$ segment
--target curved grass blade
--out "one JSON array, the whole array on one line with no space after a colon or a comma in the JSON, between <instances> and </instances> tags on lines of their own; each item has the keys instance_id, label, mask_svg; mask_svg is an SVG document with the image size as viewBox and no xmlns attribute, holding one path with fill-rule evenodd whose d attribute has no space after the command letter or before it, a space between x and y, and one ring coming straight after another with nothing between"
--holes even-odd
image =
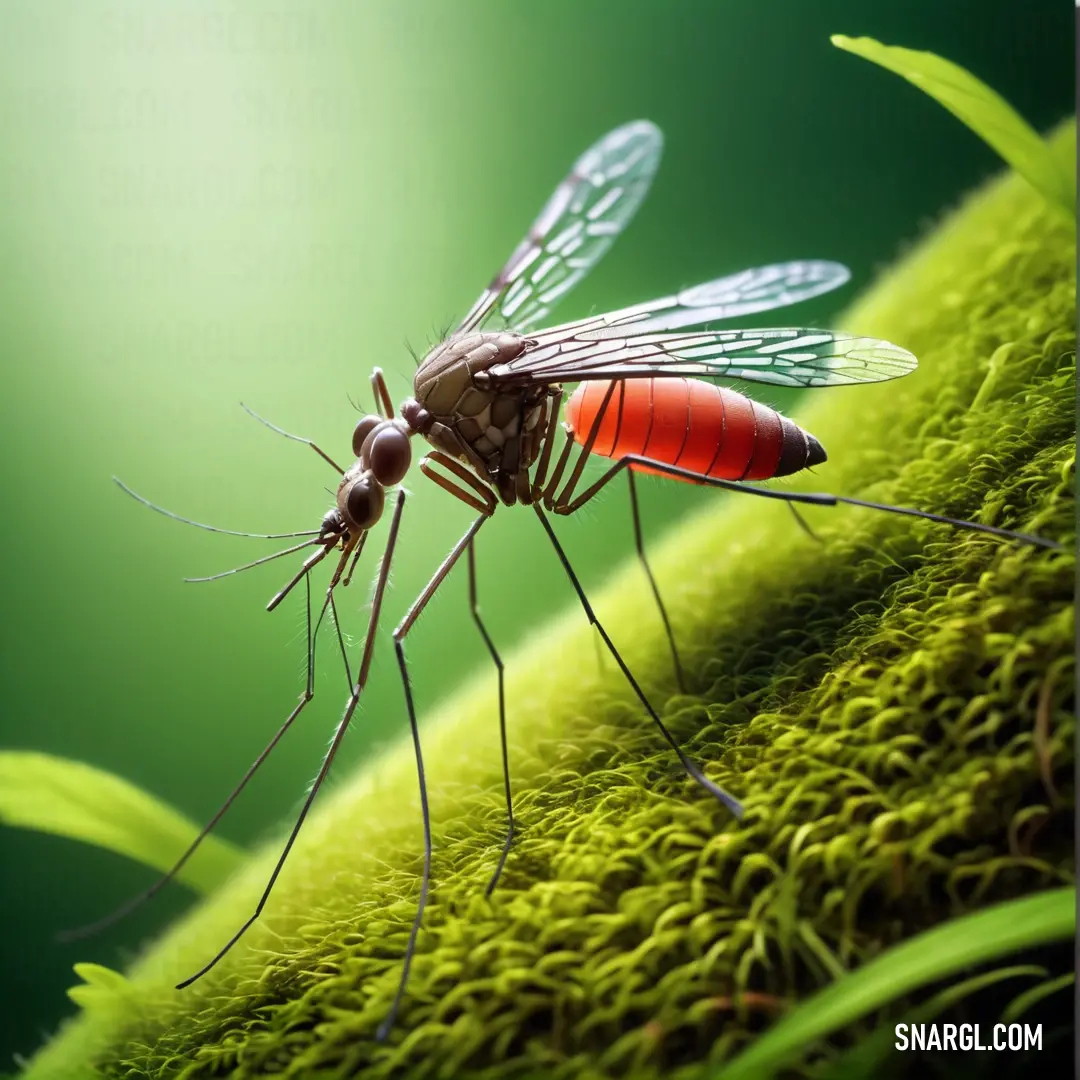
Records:
<instances>
[{"instance_id":1,"label":"curved grass blade","mask_svg":"<svg viewBox=\"0 0 1080 1080\"><path fill-rule=\"evenodd\" d=\"M933 53L885 45L869 37L852 38L838 34L830 38L834 45L877 64L901 76L935 99L988 144L1047 200L1075 220L1076 214L1076 172L1061 165L1046 142L1001 96L964 68Z\"/></svg>"},{"instance_id":2,"label":"curved grass blade","mask_svg":"<svg viewBox=\"0 0 1080 1080\"><path fill-rule=\"evenodd\" d=\"M1071 986L1075 983L1075 972L1069 972L1054 979L1048 980L1018 995L1003 1012L1001 1019L1004 1023L1014 1023L1029 1010L1047 997Z\"/></svg>"},{"instance_id":3,"label":"curved grass blade","mask_svg":"<svg viewBox=\"0 0 1080 1080\"><path fill-rule=\"evenodd\" d=\"M0 753L0 824L55 834L88 843L124 855L162 872L167 871L197 835L199 827L172 808L131 783L87 764L43 753L9 751ZM217 837L209 836L175 878L202 894L214 890L238 867L244 856L240 849Z\"/></svg>"},{"instance_id":4,"label":"curved grass blade","mask_svg":"<svg viewBox=\"0 0 1080 1080\"><path fill-rule=\"evenodd\" d=\"M1002 904L940 925L900 944L832 984L796 1008L716 1075L723 1080L763 1080L793 1062L817 1041L916 988L1018 950L1067 939L1075 934L1077 889L1069 887L1052 890Z\"/></svg>"},{"instance_id":5,"label":"curved grass blade","mask_svg":"<svg viewBox=\"0 0 1080 1080\"><path fill-rule=\"evenodd\" d=\"M950 986L898 1021L910 1025L930 1022L947 1009L980 990L1012 978L1031 977L1046 977L1046 969L1036 965L1016 965L984 973ZM892 1025L876 1029L840 1058L836 1065L825 1072L826 1080L865 1080L882 1074L890 1056L895 1054L895 1031Z\"/></svg>"}]
</instances>

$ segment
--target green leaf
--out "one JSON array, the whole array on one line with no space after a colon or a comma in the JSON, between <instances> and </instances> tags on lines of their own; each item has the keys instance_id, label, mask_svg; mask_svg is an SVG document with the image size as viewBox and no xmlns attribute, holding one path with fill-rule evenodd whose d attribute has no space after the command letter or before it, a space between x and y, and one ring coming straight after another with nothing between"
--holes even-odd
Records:
<instances>
[{"instance_id":1,"label":"green leaf","mask_svg":"<svg viewBox=\"0 0 1080 1080\"><path fill-rule=\"evenodd\" d=\"M943 105L997 152L1047 200L1075 219L1076 215L1076 172L1061 165L1044 139L998 94L964 68L932 53L885 45L871 38L852 38L838 34L831 37L833 45L871 61L903 77Z\"/></svg>"},{"instance_id":2,"label":"green leaf","mask_svg":"<svg viewBox=\"0 0 1080 1080\"><path fill-rule=\"evenodd\" d=\"M1023 949L1066 939L1076 934L1076 888L1063 888L1008 902L943 924L900 944L832 984L794 1009L717 1075L724 1080L763 1080L796 1060L817 1041L916 988L954 974L966 968Z\"/></svg>"},{"instance_id":3,"label":"green leaf","mask_svg":"<svg viewBox=\"0 0 1080 1080\"><path fill-rule=\"evenodd\" d=\"M976 992L1009 979L1028 976L1045 977L1046 969L1035 965L1016 965L983 973L948 987L903 1017L902 1022L910 1025L929 1022L941 1013ZM827 1073L828 1080L861 1080L876 1077L882 1073L889 1057L894 1054L895 1031L892 1025L876 1029L845 1054Z\"/></svg>"},{"instance_id":4,"label":"green leaf","mask_svg":"<svg viewBox=\"0 0 1080 1080\"><path fill-rule=\"evenodd\" d=\"M61 835L111 850L163 872L171 868L198 834L197 826L172 808L127 781L87 764L42 753L0 751L0 824ZM214 890L237 868L244 855L236 846L209 835L175 878L202 894Z\"/></svg>"}]
</instances>

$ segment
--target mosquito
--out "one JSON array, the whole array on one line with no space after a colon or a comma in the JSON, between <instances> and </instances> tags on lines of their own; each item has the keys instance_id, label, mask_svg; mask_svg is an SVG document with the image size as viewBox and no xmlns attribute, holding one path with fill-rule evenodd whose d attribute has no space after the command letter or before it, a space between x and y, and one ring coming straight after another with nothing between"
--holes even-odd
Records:
<instances>
[{"instance_id":1,"label":"mosquito","mask_svg":"<svg viewBox=\"0 0 1080 1080\"><path fill-rule=\"evenodd\" d=\"M806 301L845 284L850 272L838 262L805 259L746 270L646 303L541 330L538 326L603 256L642 203L659 164L663 135L652 122L635 121L610 131L578 159L511 256L453 332L426 355L415 372L412 395L395 411L381 370L370 376L377 410L359 420L352 434L353 463L344 468L313 442L252 415L283 436L309 445L338 475L336 501L316 530L264 536L305 538L296 545L206 580L216 579L310 548L299 569L267 605L271 611L302 581L307 589L307 684L299 702L198 837L165 875L110 916L67 936L82 936L107 926L161 889L186 863L313 697L315 637L328 610L337 630L336 589L348 584L367 537L386 511L387 491L395 488L387 538L376 581L359 665L354 678L340 628L338 638L351 691L327 751L253 913L212 958L176 988L185 988L214 968L260 916L340 747L367 682L380 616L408 494L401 485L411 465L413 438L427 440L419 471L477 514L392 633L414 750L422 811L424 858L418 901L393 1002L375 1037L386 1039L404 997L431 882L431 825L421 743L404 644L426 607L463 555L468 567L470 612L496 668L506 832L486 893L494 891L513 845L515 826L508 756L503 662L481 618L477 597L475 538L501 504L531 506L591 624L658 731L693 780L739 819L743 805L684 752L649 701L601 623L548 518L574 514L624 471L628 480L636 549L662 618L680 683L682 671L670 623L645 555L634 476L642 472L804 506L850 505L917 517L1041 546L1061 547L1043 538L923 511L823 493L798 493L748 484L788 475L827 461L820 442L788 417L716 381L738 381L801 388L871 383L907 375L917 367L914 355L890 342L818 329L704 329L712 323ZM311 572L333 552L338 556L312 631ZM614 461L598 479L579 491L585 463L593 455ZM158 512L200 528L230 532L183 518L121 486L127 493ZM558 454L564 384L579 384L566 403Z\"/></svg>"}]
</instances>

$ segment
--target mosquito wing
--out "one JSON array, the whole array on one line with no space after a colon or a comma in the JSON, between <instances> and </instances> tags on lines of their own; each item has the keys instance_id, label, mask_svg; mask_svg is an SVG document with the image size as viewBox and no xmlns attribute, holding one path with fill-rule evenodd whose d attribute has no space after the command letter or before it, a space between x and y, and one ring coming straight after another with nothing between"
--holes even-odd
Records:
<instances>
[{"instance_id":1,"label":"mosquito wing","mask_svg":"<svg viewBox=\"0 0 1080 1080\"><path fill-rule=\"evenodd\" d=\"M551 196L528 233L473 306L456 333L475 331L496 311L513 328L525 331L546 316L555 303L573 288L602 257L642 203L659 163L663 141L661 131L649 121L634 121L609 132L581 156Z\"/></svg>"},{"instance_id":2,"label":"mosquito wing","mask_svg":"<svg viewBox=\"0 0 1080 1080\"><path fill-rule=\"evenodd\" d=\"M534 337L536 344L515 360L489 369L476 379L496 388L518 387L537 383L554 384L593 380L653 377L703 377L708 379L739 380L793 387L811 387L878 382L906 375L917 367L916 358L909 352L884 340L817 329L757 329L691 333L658 333L620 337L599 316L584 326L557 336L554 330Z\"/></svg>"},{"instance_id":3,"label":"mosquito wing","mask_svg":"<svg viewBox=\"0 0 1080 1080\"><path fill-rule=\"evenodd\" d=\"M593 338L630 336L704 325L795 304L838 288L849 280L850 272L843 264L822 260L802 260L769 265L746 270L686 289L674 295L539 332L541 338L565 336L566 332L587 330Z\"/></svg>"}]
</instances>

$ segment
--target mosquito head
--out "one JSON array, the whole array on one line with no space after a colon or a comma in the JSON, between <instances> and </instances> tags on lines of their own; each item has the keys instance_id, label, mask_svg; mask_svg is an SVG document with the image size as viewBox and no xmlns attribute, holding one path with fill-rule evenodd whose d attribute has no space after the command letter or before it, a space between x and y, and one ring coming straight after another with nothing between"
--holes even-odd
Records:
<instances>
[{"instance_id":1,"label":"mosquito head","mask_svg":"<svg viewBox=\"0 0 1080 1080\"><path fill-rule=\"evenodd\" d=\"M399 483L405 476L411 464L411 449L407 425L403 421L368 415L361 419L354 430L353 439L353 450L361 466L368 471L381 486L389 487Z\"/></svg>"},{"instance_id":2,"label":"mosquito head","mask_svg":"<svg viewBox=\"0 0 1080 1080\"><path fill-rule=\"evenodd\" d=\"M354 534L368 530L376 524L382 514L385 498L384 487L373 474L358 461L344 475L337 491L337 512L348 531Z\"/></svg>"}]
</instances>

